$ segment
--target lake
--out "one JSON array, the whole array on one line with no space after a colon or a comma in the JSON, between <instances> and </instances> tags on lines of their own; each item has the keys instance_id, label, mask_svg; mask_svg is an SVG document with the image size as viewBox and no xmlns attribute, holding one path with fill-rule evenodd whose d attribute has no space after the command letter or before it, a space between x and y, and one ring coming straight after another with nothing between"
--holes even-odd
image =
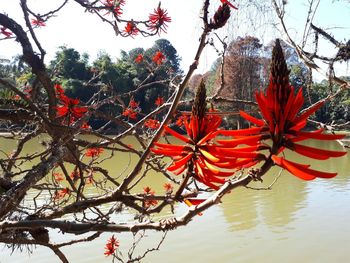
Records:
<instances>
[{"instance_id":1,"label":"lake","mask_svg":"<svg viewBox=\"0 0 350 263\"><path fill-rule=\"evenodd\" d=\"M188 226L169 232L159 251L150 253L142 262L162 263L195 262L205 263L213 262L222 263L237 262L258 263L265 262L273 263L286 262L325 262L350 262L350 155L323 161L316 161L290 153L288 158L294 161L312 164L312 168L327 171L338 171L338 176L332 179L318 179L308 182L302 181L285 171L271 190L259 191L242 188L233 191L230 195L226 196L221 204L204 212L202 216L197 216ZM103 248L106 240L112 234L103 234L99 239L89 243L85 243L63 249L70 261L75 263L112 262L111 258L105 257ZM14 252L11 256L9 249L0 247L0 263L28 263L50 263L60 262L49 249L38 247L33 254ZM147 232L140 246L140 254L145 248L157 244L163 233ZM328 143L313 141L307 145L333 150L342 150L336 142ZM132 234L115 234L120 241L122 251L129 247L132 240ZM263 184L255 184L255 186L267 186L273 181L280 169L275 169L265 176ZM117 166L112 161L107 163L105 167L116 174L122 170L121 164ZM158 183L160 189L164 180L155 176L145 183L152 185ZM13 142L1 140L1 146L8 152L13 146ZM175 209L178 216L188 208L180 203ZM38 142L33 140L26 151L37 148ZM127 163L134 160L125 155L118 161ZM56 241L62 241L61 236L58 240L56 234L51 232L51 240Z\"/></svg>"}]
</instances>

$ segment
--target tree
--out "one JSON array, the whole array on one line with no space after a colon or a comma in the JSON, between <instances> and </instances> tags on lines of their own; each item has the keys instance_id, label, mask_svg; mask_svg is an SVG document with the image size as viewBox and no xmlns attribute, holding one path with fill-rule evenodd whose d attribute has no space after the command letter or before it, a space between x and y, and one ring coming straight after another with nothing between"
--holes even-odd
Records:
<instances>
[{"instance_id":1,"label":"tree","mask_svg":"<svg viewBox=\"0 0 350 263\"><path fill-rule=\"evenodd\" d=\"M215 1L203 0L201 34L193 62L183 76L179 68L179 56L168 40L157 41L153 47L141 54L142 48L129 53L123 52L121 58L114 63L107 54L101 53L91 68L87 63L87 57L70 48L62 47L49 67L45 63L45 52L36 32L65 7L67 2L41 15L29 8L27 0L19 0L25 20L21 23L0 12L0 33L4 41L18 41L22 48L21 57L32 74L30 83L17 82L17 78L0 77L0 88L16 95L3 97L0 118L8 131L7 138L18 142L11 153L0 151L0 242L17 247L36 245L44 246L52 250L62 262L70 262L61 247L98 239L102 233L111 233L103 252L113 261L130 262L140 261L150 252L159 249L168 231L187 224L195 217L219 203L223 197L238 188L260 180L274 165L301 179L330 178L337 176L335 172L313 170L309 164L295 162L283 153L288 149L300 155L319 160L343 156L345 151L323 150L298 143L307 139L328 140L340 140L344 135L323 133L322 129L309 132L305 128L307 119L335 95L320 100L303 110L304 95L301 89L294 89L289 83L289 73L280 42L276 40L272 53L269 84L266 89L257 90L261 43L256 37L239 38L229 46L228 66L223 67L224 71L234 68L227 76L228 87L235 96L219 97L217 93L208 99L206 84L202 79L191 101L191 111L179 111L183 96L211 34L224 27L236 7L226 1L216 2L215 12L209 12L209 5ZM77 4L111 26L120 37L149 36L164 33L171 18L161 4L144 20L124 18L123 8L127 3L122 0L87 1L75 0ZM240 115L251 127L243 129L221 129L222 115L213 104L218 100L229 102L236 98L253 100L254 94L257 102L251 102L257 113L255 117L245 110L241 100ZM152 230L165 232L162 238L154 248L148 248L138 256L134 250L140 241L135 240L128 253L121 253L119 233L125 232L138 233ZM31 140L40 137L46 138L34 153L25 153L24 148ZM164 186L145 184L145 180L152 178L151 171L158 173L164 180ZM135 156L135 161L119 168L122 152ZM185 204L192 207L177 217L173 208L178 204ZM109 161L117 167L119 172L106 170L104 164ZM136 145L128 145L123 139L131 135ZM53 229L57 231L64 241L53 240ZM165 208L172 212L169 216L157 217ZM97 128L88 126L91 119L102 124ZM107 136L112 127L118 127L117 134ZM130 221L125 222L125 212L130 216ZM240 87L230 80L240 81ZM205 198L199 198L202 193L206 194ZM94 93L86 93L87 88Z\"/></svg>"}]
</instances>

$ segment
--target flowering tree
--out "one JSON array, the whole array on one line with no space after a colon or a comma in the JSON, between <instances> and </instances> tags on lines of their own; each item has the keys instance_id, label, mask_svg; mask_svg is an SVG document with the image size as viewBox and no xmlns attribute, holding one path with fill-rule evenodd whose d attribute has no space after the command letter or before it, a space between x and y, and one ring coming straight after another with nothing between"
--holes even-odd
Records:
<instances>
[{"instance_id":1,"label":"flowering tree","mask_svg":"<svg viewBox=\"0 0 350 263\"><path fill-rule=\"evenodd\" d=\"M187 224L195 217L219 202L224 195L253 181L262 181L263 176L274 166L279 166L295 176L304 180L335 177L335 172L313 170L309 165L294 162L287 157L287 150L318 160L343 156L346 152L317 149L298 143L309 139L326 140L337 140L344 136L325 133L323 129L305 130L308 118L334 95L329 96L302 111L304 99L301 89L295 90L289 83L289 73L279 41L275 42L270 69L270 83L266 89L256 92L255 96L256 102L249 102L259 111L259 117L240 110L241 117L250 123L250 127L238 130L220 128L222 117L214 103L219 101L218 92L208 99L203 80L197 88L191 111L178 111L178 105L188 103L181 100L188 83L208 42L209 35L225 25L231 14L238 8L227 1L203 1L202 33L192 64L184 76L173 76L169 79L160 80L169 90L169 97L158 96L154 102L154 106L147 115L142 112L134 95L151 86L153 74L163 66L168 58L160 51L155 51L151 60L145 61L144 54L137 54L133 63L146 63L150 74L140 83L135 84L131 92L116 94L108 83L101 84L100 72L93 72L89 85L95 85L97 92L86 102L69 97L59 81L59 70L48 71L44 62L45 51L35 32L37 28L45 26L48 20L61 11L68 1L64 1L60 7L45 14L38 15L29 8L26 0L19 0L25 19L25 28L5 14L0 13L1 36L3 41L18 41L22 48L22 58L31 70L34 77L24 83L4 76L0 78L2 93L0 113L2 124L8 131L4 138L16 140L17 146L11 153L3 152L0 158L0 242L15 245L40 245L52 249L62 262L68 262L68 257L62 253L61 248L68 245L94 240L104 232L112 233L105 246L105 255L127 262L140 261L151 249L138 257L129 252L127 260L119 252L118 232L167 231ZM128 2L123 0L108 0L98 1L74 0L78 4L112 26L118 36L133 37L139 34L150 36L166 32L168 24L172 21L167 11L159 4L145 20L124 19L123 8ZM111 160L118 165L118 154L130 153L136 157L136 163L125 168L124 172L119 175L105 169L103 163ZM190 208L181 216L155 220L151 218L166 208L172 208L179 203L187 204ZM108 137L102 128L95 130L88 125L91 118L100 118L106 125L117 124L122 132ZM155 171L164 176L164 191L156 193L153 185L143 185L143 179L150 175L150 171ZM43 147L26 155L23 150L30 140L44 134L46 139ZM69 241L58 243L49 235L54 228L63 233L75 234ZM137 218L126 223L114 215L122 213L126 210ZM119 111L115 114L107 114L101 110L108 105L117 105ZM127 136L133 136L139 147L127 144L122 140ZM210 3L217 8L213 14L209 12ZM88 140L85 135L93 135L95 140ZM199 196L204 192L209 192L205 199ZM345 81L343 89L350 85ZM34 51L34 46L39 50L39 54Z\"/></svg>"}]
</instances>

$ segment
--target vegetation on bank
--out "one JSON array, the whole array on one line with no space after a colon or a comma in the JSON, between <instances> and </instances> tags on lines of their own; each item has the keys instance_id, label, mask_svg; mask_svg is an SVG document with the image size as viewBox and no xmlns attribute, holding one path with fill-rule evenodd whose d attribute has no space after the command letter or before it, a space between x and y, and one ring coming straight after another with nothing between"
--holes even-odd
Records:
<instances>
[{"instance_id":1,"label":"vegetation on bank","mask_svg":"<svg viewBox=\"0 0 350 263\"><path fill-rule=\"evenodd\" d=\"M105 105L100 109L102 113L121 115L129 105L131 95L133 101L137 102L137 112L142 115L147 114L153 109L158 98L167 99L172 92L167 88L168 80L176 78L180 81L182 77L182 71L180 67L181 59L174 46L166 39L156 40L152 47L146 50L141 47L133 49L128 52L122 51L119 58L114 59L104 51L100 51L96 59L91 62L87 53L80 54L77 50L62 45L57 51L55 57L49 64L48 69L54 77L54 81L63 87L67 96L78 99L85 104L99 91L99 99L106 98L112 94L118 96L118 104L112 102ZM210 70L203 74L194 75L191 80L185 97L190 98L199 82L204 77L208 91L212 95L219 91L219 95L226 99L216 104L218 108L228 113L225 119L226 126L246 125L243 120L238 118L234 113L240 109L254 112L254 106L247 102L254 101L255 91L260 90L268 84L268 67L270 59L272 45L263 46L258 38L248 36L238 38L230 43L226 51L223 78L220 74L222 58L214 62ZM290 82L295 88L303 87L303 92L306 99L304 107L307 107L339 89L339 85L326 80L316 83L310 83L310 71L299 61L295 51L282 42L286 55L286 59L290 68ZM313 119L316 123L329 124L340 129L349 129L350 115L350 98L349 90L345 90L341 95L326 103L315 115ZM29 91L35 79L29 67L24 64L19 55L11 61L2 60L0 64L0 76L10 78L18 84L28 88L24 92ZM11 91L3 90L0 94L3 101L1 105L5 107L15 96ZM96 117L89 120L89 125L96 129L106 124L106 120L102 120ZM164 55L164 62L156 66L153 58L158 51ZM119 130L116 125L112 125L107 132L112 133ZM144 89L136 89L141 84L151 83ZM137 115L132 118L126 114L132 123L138 120ZM189 103L181 108L189 111ZM45 94L36 94L36 96L45 96Z\"/></svg>"}]
</instances>

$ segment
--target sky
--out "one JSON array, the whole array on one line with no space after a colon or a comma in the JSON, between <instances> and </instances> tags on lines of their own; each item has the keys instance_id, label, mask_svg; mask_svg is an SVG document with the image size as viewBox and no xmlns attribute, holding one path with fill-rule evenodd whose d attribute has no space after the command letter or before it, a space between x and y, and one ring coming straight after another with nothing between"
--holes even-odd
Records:
<instances>
[{"instance_id":1,"label":"sky","mask_svg":"<svg viewBox=\"0 0 350 263\"><path fill-rule=\"evenodd\" d=\"M121 50L128 51L133 48L138 47L148 48L152 46L155 40L162 38L168 39L177 50L179 55L182 59L181 66L185 71L192 62L199 40L201 29L200 13L202 0L163 0L162 5L168 12L172 19L166 34L163 33L159 36L145 38L140 36L133 38L124 38L115 35L113 30L107 23L103 23L97 16L85 11L81 6L72 1L55 17L49 20L46 27L36 29L37 35L47 53L46 62L53 58L58 47L62 45L76 49L81 53L85 52L89 53L92 60L96 57L99 51L104 50L115 58L119 56ZM272 27L264 27L265 23L271 22L272 17L260 17L251 9L246 9L241 6L238 0L233 3L239 7L239 11L233 11L228 26L220 32L221 36L228 35L232 38L247 35L256 35L266 44L272 39L281 35ZM315 17L315 23L323 28L330 28L336 37L341 40L350 38L350 4L344 5L342 1L326 0L321 0L318 11ZM286 16L289 28L294 38L300 41L307 12L306 4L308 0L294 0L289 2ZM126 4L123 9L125 18L144 19L157 7L159 0L126 0ZM7 14L23 25L24 21L19 4L19 0L0 0L0 11ZM64 0L28 0L28 4L35 13L44 13L59 5ZM0 58L10 58L21 51L20 46L12 40L0 41ZM196 73L202 73L210 68L217 55L213 48L208 47L201 58L199 68ZM331 45L325 45L321 47L326 53L330 54L335 51ZM345 65L341 65L342 74L349 74L349 68ZM212 9L217 8L221 1L212 0Z\"/></svg>"}]
</instances>

